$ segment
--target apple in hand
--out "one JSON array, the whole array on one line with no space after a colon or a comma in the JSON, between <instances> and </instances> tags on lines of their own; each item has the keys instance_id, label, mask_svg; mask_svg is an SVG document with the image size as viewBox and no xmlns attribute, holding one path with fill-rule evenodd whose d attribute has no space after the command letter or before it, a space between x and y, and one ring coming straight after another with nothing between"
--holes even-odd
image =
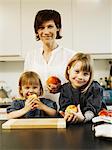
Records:
<instances>
[{"instance_id":1,"label":"apple in hand","mask_svg":"<svg viewBox=\"0 0 112 150\"><path fill-rule=\"evenodd\" d=\"M36 99L37 97L37 95L36 94L32 94L27 96L29 97L27 98Z\"/></svg>"},{"instance_id":2,"label":"apple in hand","mask_svg":"<svg viewBox=\"0 0 112 150\"><path fill-rule=\"evenodd\" d=\"M59 89L61 85L61 80L57 77L55 76L51 76L47 79L46 84L48 89L50 93L54 93L52 94L58 93Z\"/></svg>"},{"instance_id":3,"label":"apple in hand","mask_svg":"<svg viewBox=\"0 0 112 150\"><path fill-rule=\"evenodd\" d=\"M74 105L69 105L66 109L65 111L69 113L75 112L75 114L78 110L76 106Z\"/></svg>"}]
</instances>

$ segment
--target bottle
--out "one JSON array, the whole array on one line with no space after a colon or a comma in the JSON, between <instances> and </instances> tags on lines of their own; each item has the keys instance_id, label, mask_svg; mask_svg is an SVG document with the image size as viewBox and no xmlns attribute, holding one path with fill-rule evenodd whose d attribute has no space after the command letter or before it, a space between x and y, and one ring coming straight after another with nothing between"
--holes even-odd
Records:
<instances>
[{"instance_id":1,"label":"bottle","mask_svg":"<svg viewBox=\"0 0 112 150\"><path fill-rule=\"evenodd\" d=\"M109 85L108 80L108 79L109 78L105 77L105 89L109 88L108 87L108 83Z\"/></svg>"},{"instance_id":2,"label":"bottle","mask_svg":"<svg viewBox=\"0 0 112 150\"><path fill-rule=\"evenodd\" d=\"M102 76L99 80L99 84L104 88L105 88L105 86Z\"/></svg>"},{"instance_id":3,"label":"bottle","mask_svg":"<svg viewBox=\"0 0 112 150\"><path fill-rule=\"evenodd\" d=\"M109 61L110 67L110 71L108 80L109 84L109 88L112 89L112 61Z\"/></svg>"}]
</instances>

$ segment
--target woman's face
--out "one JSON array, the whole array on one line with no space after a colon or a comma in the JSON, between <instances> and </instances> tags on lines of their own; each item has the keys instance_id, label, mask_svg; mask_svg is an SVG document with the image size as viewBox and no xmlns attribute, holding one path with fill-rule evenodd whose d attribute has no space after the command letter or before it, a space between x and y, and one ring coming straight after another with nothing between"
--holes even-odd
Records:
<instances>
[{"instance_id":1,"label":"woman's face","mask_svg":"<svg viewBox=\"0 0 112 150\"><path fill-rule=\"evenodd\" d=\"M38 32L39 37L41 41L45 44L49 44L55 41L57 35L57 31L59 31L59 28L58 30L53 20L51 20L46 22L45 22L39 27Z\"/></svg>"},{"instance_id":2,"label":"woman's face","mask_svg":"<svg viewBox=\"0 0 112 150\"><path fill-rule=\"evenodd\" d=\"M22 92L23 97L28 98L26 97L30 94L36 94L38 97L40 94L40 86L37 84L25 84L27 85L22 85L21 90L21 94Z\"/></svg>"},{"instance_id":3,"label":"woman's face","mask_svg":"<svg viewBox=\"0 0 112 150\"><path fill-rule=\"evenodd\" d=\"M68 70L69 78L69 79L71 83L74 88L79 88L85 85L86 85L90 78L90 72L83 71L82 68L82 63L83 62L79 61L77 62L71 66L72 67Z\"/></svg>"}]
</instances>

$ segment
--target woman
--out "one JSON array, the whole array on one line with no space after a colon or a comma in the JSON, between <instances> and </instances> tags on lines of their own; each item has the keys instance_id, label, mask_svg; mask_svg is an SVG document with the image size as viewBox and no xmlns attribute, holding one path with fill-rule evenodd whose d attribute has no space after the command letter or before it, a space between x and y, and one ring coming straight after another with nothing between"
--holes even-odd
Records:
<instances>
[{"instance_id":1,"label":"woman","mask_svg":"<svg viewBox=\"0 0 112 150\"><path fill-rule=\"evenodd\" d=\"M54 10L50 10L46 9L44 10L40 10L37 14L35 18L34 27L35 32L37 41L39 41L39 39L42 43L42 47L39 49L34 50L29 52L25 60L24 70L32 70L38 72L42 80L42 82L44 89L44 96L47 98L49 98L57 102L58 105L58 99L59 93L53 94L55 93L50 93L50 91L53 91L46 88L46 82L49 76L54 76L58 77L61 81L62 85L66 80L64 76L66 66L69 60L73 54L73 51L68 49L64 48L57 43L56 39L60 39L62 38L60 34L62 25L61 24L61 18L60 14L56 11Z\"/></svg>"}]
</instances>

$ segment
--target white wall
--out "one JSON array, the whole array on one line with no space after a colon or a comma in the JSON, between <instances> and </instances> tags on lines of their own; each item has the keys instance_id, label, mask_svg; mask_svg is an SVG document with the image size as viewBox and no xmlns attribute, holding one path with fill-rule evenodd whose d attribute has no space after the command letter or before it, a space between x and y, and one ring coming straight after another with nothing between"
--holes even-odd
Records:
<instances>
[{"instance_id":1,"label":"white wall","mask_svg":"<svg viewBox=\"0 0 112 150\"><path fill-rule=\"evenodd\" d=\"M18 80L20 76L20 75L23 71L23 62L0 62L0 81L6 81L8 87L12 89L11 95L15 96L16 95L18 94Z\"/></svg>"}]
</instances>

